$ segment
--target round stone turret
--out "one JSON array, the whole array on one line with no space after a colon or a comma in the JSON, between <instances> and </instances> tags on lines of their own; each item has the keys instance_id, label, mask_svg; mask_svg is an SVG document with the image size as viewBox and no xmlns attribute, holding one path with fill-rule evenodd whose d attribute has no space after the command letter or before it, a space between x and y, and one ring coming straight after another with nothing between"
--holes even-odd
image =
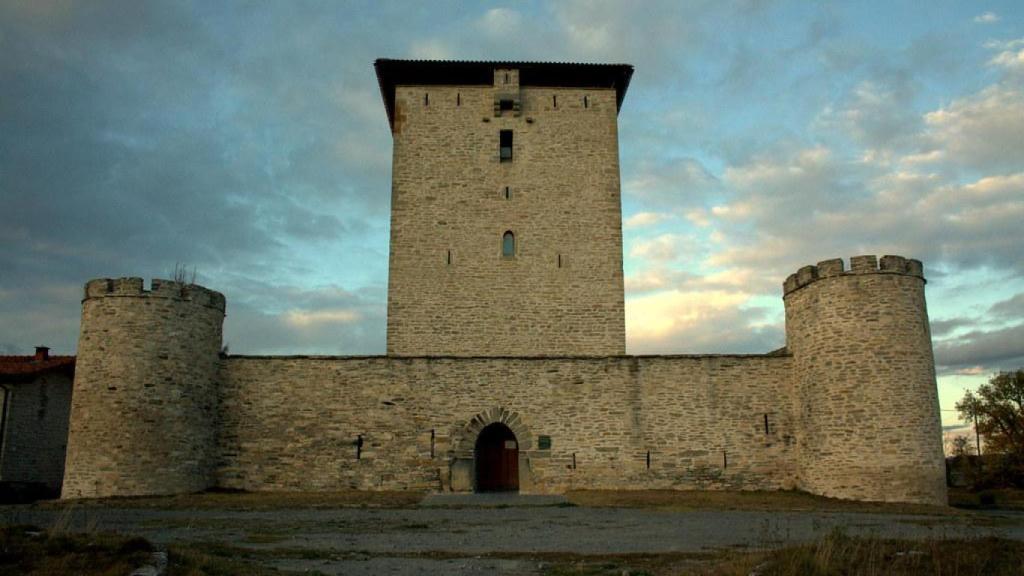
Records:
<instances>
[{"instance_id":1,"label":"round stone turret","mask_svg":"<svg viewBox=\"0 0 1024 576\"><path fill-rule=\"evenodd\" d=\"M940 421L932 347L924 293L922 262L897 256L858 256L851 258L851 270L846 271L841 258L804 267L784 281L787 347L794 359L794 385L799 408L799 484L815 494L848 499L946 504L946 492Z\"/></svg>"},{"instance_id":2,"label":"round stone turret","mask_svg":"<svg viewBox=\"0 0 1024 576\"><path fill-rule=\"evenodd\" d=\"M149 290L144 289L142 278L94 279L85 285L62 498L165 494L198 491L211 486L215 453L216 386L225 306L224 295L199 286L154 279Z\"/></svg>"}]
</instances>

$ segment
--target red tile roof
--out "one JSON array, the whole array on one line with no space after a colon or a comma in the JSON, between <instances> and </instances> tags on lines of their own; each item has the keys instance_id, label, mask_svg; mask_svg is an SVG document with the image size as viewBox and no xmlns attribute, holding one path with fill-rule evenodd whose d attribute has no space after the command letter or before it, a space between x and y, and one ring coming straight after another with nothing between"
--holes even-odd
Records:
<instances>
[{"instance_id":1,"label":"red tile roof","mask_svg":"<svg viewBox=\"0 0 1024 576\"><path fill-rule=\"evenodd\" d=\"M62 371L69 375L73 375L76 360L76 356L51 356L44 360L37 360L35 356L0 356L0 380L24 380L50 371Z\"/></svg>"}]
</instances>

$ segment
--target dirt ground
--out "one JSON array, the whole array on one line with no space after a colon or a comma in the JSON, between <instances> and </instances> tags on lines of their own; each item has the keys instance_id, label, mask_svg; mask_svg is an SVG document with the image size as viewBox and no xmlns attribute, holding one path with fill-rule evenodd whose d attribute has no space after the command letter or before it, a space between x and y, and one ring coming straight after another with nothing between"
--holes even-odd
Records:
<instances>
[{"instance_id":1,"label":"dirt ground","mask_svg":"<svg viewBox=\"0 0 1024 576\"><path fill-rule=\"evenodd\" d=\"M143 499L0 507L0 524L63 525L74 531L111 531L142 536L160 546L181 545L225 556L243 557L265 567L302 573L361 575L407 574L496 575L556 574L552 567L571 565L587 558L614 559L615 573L629 573L629 562L657 555L680 564L701 562L723 551L765 549L814 540L838 527L850 535L917 540L995 537L1024 541L1024 513L1016 511L960 511L946 508L834 505L800 496L770 496L771 501L748 496L703 503L685 496L591 494L566 497L502 495L377 496L364 500L349 496L206 495L168 499Z\"/></svg>"}]
</instances>

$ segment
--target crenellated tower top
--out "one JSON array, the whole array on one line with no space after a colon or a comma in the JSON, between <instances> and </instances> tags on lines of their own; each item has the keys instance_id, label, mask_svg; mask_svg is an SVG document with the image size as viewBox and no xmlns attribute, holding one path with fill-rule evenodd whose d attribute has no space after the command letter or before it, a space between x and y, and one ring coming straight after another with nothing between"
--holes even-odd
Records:
<instances>
[{"instance_id":1,"label":"crenellated tower top","mask_svg":"<svg viewBox=\"0 0 1024 576\"><path fill-rule=\"evenodd\" d=\"M814 265L804 266L795 273L790 275L784 282L784 297L810 284L823 279L868 274L896 274L916 277L924 281L923 266L921 261L914 259L908 259L901 256L890 255L882 256L880 260L874 255L862 255L850 257L850 270L845 270L843 260L839 258L821 261Z\"/></svg>"},{"instance_id":2,"label":"crenellated tower top","mask_svg":"<svg viewBox=\"0 0 1024 576\"><path fill-rule=\"evenodd\" d=\"M183 301L187 301L224 312L225 308L225 296L219 292L197 285L162 279L152 279L149 291L144 288L144 279L136 277L124 277L115 279L107 278L94 279L87 282L85 286L83 301L95 298L118 297L135 297L168 298Z\"/></svg>"}]
</instances>

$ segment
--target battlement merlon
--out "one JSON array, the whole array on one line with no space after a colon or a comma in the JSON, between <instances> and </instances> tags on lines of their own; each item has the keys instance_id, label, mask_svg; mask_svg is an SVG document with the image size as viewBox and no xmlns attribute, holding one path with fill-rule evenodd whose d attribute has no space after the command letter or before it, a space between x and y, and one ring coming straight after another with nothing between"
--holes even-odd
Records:
<instances>
[{"instance_id":1,"label":"battlement merlon","mask_svg":"<svg viewBox=\"0 0 1024 576\"><path fill-rule=\"evenodd\" d=\"M226 300L223 294L195 284L189 284L163 279L152 279L150 289L146 290L144 286L144 279L136 277L125 277L116 279L106 278L93 279L85 283L83 301L95 298L116 297L135 297L168 298L192 302L199 305L218 310L223 313L226 307Z\"/></svg>"},{"instance_id":2,"label":"battlement merlon","mask_svg":"<svg viewBox=\"0 0 1024 576\"><path fill-rule=\"evenodd\" d=\"M850 270L846 271L844 267L844 261L839 258L821 261L814 265L804 266L786 279L783 285L785 296L807 285L822 279L843 276L850 276L866 274L896 274L916 277L925 282L922 262L915 259L908 259L900 256L890 255L882 256L880 260L874 255L863 255L850 257Z\"/></svg>"}]
</instances>

